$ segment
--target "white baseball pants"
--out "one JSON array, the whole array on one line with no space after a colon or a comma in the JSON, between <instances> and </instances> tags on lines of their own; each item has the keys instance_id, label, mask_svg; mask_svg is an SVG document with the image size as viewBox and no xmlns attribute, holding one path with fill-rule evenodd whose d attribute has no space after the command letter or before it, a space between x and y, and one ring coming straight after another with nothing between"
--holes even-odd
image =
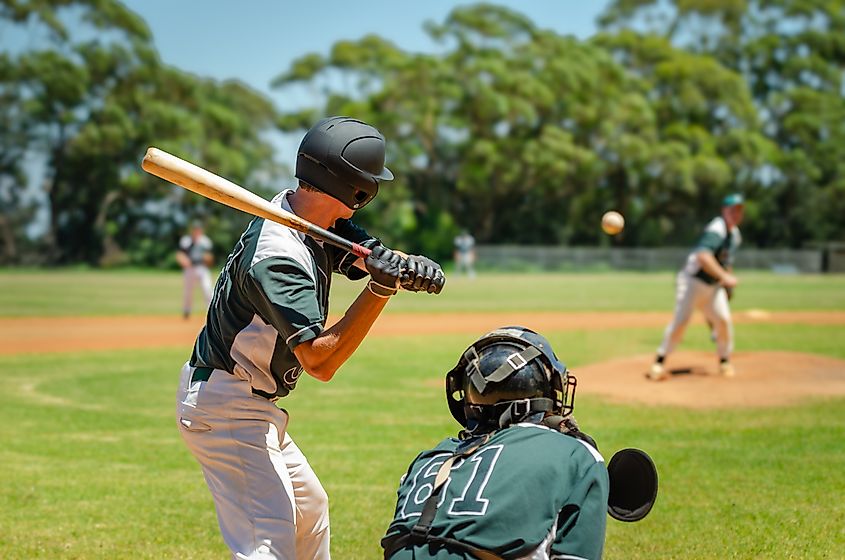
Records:
<instances>
[{"instance_id":1,"label":"white baseball pants","mask_svg":"<svg viewBox=\"0 0 845 560\"><path fill-rule=\"evenodd\" d=\"M205 299L206 305L210 303L213 295L210 271L205 265L193 265L183 270L184 287L183 298L183 312L187 314L191 312L193 305L193 294L196 284L199 283Z\"/></svg>"},{"instance_id":2,"label":"white baseball pants","mask_svg":"<svg viewBox=\"0 0 845 560\"><path fill-rule=\"evenodd\" d=\"M214 370L207 381L191 381L194 369L187 364L182 368L177 400L177 422L184 441L201 466L208 486L212 494L222 535L235 560L326 560L330 559L328 498L316 475L302 453L287 433L288 414L268 399L253 394L248 383L222 370Z\"/></svg>"},{"instance_id":3,"label":"white baseball pants","mask_svg":"<svg viewBox=\"0 0 845 560\"><path fill-rule=\"evenodd\" d=\"M676 304L673 320L666 328L663 339L657 351L658 355L665 356L669 355L682 340L685 330L694 309L699 309L713 326L719 359L729 359L733 348L733 328L726 291L718 284L708 284L682 271L677 274L676 287Z\"/></svg>"}]
</instances>

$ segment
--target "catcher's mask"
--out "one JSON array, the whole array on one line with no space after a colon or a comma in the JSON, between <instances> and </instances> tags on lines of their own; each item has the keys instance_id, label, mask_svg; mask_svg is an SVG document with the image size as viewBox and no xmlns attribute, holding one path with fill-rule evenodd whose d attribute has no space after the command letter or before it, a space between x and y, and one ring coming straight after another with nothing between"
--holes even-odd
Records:
<instances>
[{"instance_id":1,"label":"catcher's mask","mask_svg":"<svg viewBox=\"0 0 845 560\"><path fill-rule=\"evenodd\" d=\"M548 413L565 416L572 412L575 392L576 380L555 355L548 340L532 330L518 326L498 328L485 335L471 345L462 355L456 366L446 374L446 390L449 409L454 418L471 433L484 433L524 421L539 413Z\"/></svg>"},{"instance_id":2,"label":"catcher's mask","mask_svg":"<svg viewBox=\"0 0 845 560\"><path fill-rule=\"evenodd\" d=\"M384 166L385 152L385 139L377 129L361 121L347 117L337 116L319 121L304 137L299 147L296 162L295 177L340 201L353 210L360 209L371 201L377 194L379 181L393 180L393 173Z\"/></svg>"}]
</instances>

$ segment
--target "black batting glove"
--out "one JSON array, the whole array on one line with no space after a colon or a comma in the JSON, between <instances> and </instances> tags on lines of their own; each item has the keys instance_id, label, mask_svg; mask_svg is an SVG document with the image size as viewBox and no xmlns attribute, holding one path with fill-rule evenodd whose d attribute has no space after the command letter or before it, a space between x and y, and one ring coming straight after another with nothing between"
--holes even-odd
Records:
<instances>
[{"instance_id":1,"label":"black batting glove","mask_svg":"<svg viewBox=\"0 0 845 560\"><path fill-rule=\"evenodd\" d=\"M441 292L446 280L440 265L434 261L426 257L419 255L409 255L404 264L401 277L401 287L406 290L416 292L424 292L438 294Z\"/></svg>"},{"instance_id":2,"label":"black batting glove","mask_svg":"<svg viewBox=\"0 0 845 560\"><path fill-rule=\"evenodd\" d=\"M388 297L396 293L401 277L401 267L403 263L402 257L383 245L378 245L373 247L370 254L364 261L367 271L371 277L368 287L375 295L382 297Z\"/></svg>"}]
</instances>

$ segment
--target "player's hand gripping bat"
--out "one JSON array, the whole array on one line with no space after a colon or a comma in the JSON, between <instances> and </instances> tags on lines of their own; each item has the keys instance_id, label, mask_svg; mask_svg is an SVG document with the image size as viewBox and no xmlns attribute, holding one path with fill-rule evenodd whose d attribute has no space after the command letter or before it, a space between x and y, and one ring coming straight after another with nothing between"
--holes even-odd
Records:
<instances>
[{"instance_id":1,"label":"player's hand gripping bat","mask_svg":"<svg viewBox=\"0 0 845 560\"><path fill-rule=\"evenodd\" d=\"M249 214L270 220L306 234L314 238L342 249L362 258L369 257L371 250L337 235L279 207L238 185L209 171L154 147L149 147L141 165L144 170L151 174L205 197ZM445 283L445 277L439 275L434 293L439 293Z\"/></svg>"}]
</instances>

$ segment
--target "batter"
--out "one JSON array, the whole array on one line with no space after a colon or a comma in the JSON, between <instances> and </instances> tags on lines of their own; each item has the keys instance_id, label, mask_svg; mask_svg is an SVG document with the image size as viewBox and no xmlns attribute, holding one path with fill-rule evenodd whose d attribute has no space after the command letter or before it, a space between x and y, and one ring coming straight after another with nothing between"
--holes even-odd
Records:
<instances>
[{"instance_id":1,"label":"batter","mask_svg":"<svg viewBox=\"0 0 845 560\"><path fill-rule=\"evenodd\" d=\"M713 219L706 227L696 246L689 255L684 266L678 273L676 283L676 305L673 319L666 329L655 359L647 375L650 380L659 381L668 379L669 374L665 366L665 360L681 341L694 309L700 309L711 327L719 359L719 372L726 377L733 377L736 373L730 361L733 345L733 330L729 305L729 299L739 280L732 273L735 254L741 242L740 226L744 213L744 198L737 193L726 196L723 200L720 216Z\"/></svg>"},{"instance_id":2,"label":"batter","mask_svg":"<svg viewBox=\"0 0 845 560\"><path fill-rule=\"evenodd\" d=\"M217 282L206 323L197 338L190 361L182 369L177 398L177 422L184 441L200 465L214 500L221 533L233 559L274 560L326 560L330 558L329 499L312 467L288 433L288 413L275 403L294 390L303 372L327 383L357 348L400 284L406 289L434 293L442 286L443 274L438 264L418 255L404 258L349 221L353 213L375 197L380 182L393 178L384 165L385 146L383 136L372 126L343 116L322 120L310 130L300 145L296 167L299 189L280 192L272 201L289 212L373 250L366 261L279 224L258 217L251 222L231 252ZM331 279L334 272L355 280L370 275L366 286L337 323L326 327Z\"/></svg>"}]
</instances>

